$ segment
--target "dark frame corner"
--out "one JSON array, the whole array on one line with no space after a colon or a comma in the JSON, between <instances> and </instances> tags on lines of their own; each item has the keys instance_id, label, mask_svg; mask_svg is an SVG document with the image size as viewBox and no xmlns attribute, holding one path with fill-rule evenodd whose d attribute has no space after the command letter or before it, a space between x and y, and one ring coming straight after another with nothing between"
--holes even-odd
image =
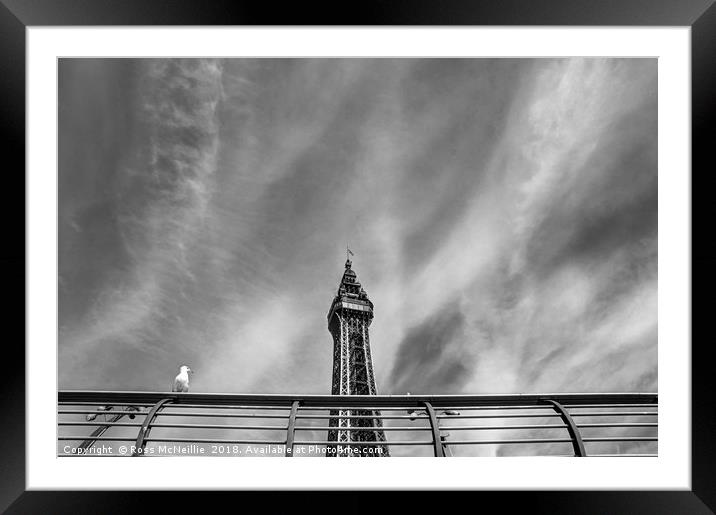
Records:
<instances>
[{"instance_id":1,"label":"dark frame corner","mask_svg":"<svg viewBox=\"0 0 716 515\"><path fill-rule=\"evenodd\" d=\"M274 4L233 0L0 0L0 119L6 156L12 156L12 165L5 166L6 191L11 192L2 204L6 229L14 243L4 245L0 257L6 271L4 284L19 295L11 298L4 315L19 334L6 338L3 381L1 393L4 437L0 442L0 509L10 513L123 513L142 510L148 501L161 496L163 511L189 508L188 493L178 492L167 495L148 492L25 492L25 328L24 324L25 274L25 225L15 222L18 212L25 213L25 28L40 25L402 25L598 25L689 26L692 32L692 194L692 231L709 225L716 210L716 203L695 197L709 191L714 176L709 147L713 145L708 130L715 124L716 58L716 7L713 0L491 0L404 0L363 2L354 9L337 9L334 2L289 3L278 10ZM487 492L469 495L498 500L503 507L516 507L522 503L538 513L716 513L716 407L713 394L716 388L709 352L710 343L695 332L692 341L692 491L607 492ZM692 240L692 273L699 273L699 282L694 282L693 297L710 295L716 287L716 247L706 238ZM335 512L333 504L309 499L311 492L294 492L291 500L294 505L325 506ZM703 328L708 304L692 302L693 329ZM242 492L243 502L266 500L266 493ZM356 505L360 491L341 494L342 502ZM410 504L422 503L428 494L411 492ZM457 506L466 493L451 493L450 505ZM283 505L286 495L272 492L271 499ZM664 342L681 346L687 342ZM201 502L206 509L206 494Z\"/></svg>"}]
</instances>

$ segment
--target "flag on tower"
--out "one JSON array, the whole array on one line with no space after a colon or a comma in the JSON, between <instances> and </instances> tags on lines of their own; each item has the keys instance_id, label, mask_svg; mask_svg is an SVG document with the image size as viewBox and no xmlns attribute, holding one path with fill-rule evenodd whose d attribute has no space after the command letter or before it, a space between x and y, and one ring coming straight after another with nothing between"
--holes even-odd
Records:
<instances>
[{"instance_id":1,"label":"flag on tower","mask_svg":"<svg viewBox=\"0 0 716 515\"><path fill-rule=\"evenodd\" d=\"M348 248L347 247L347 251L350 255L354 255L354 253Z\"/></svg>"}]
</instances>

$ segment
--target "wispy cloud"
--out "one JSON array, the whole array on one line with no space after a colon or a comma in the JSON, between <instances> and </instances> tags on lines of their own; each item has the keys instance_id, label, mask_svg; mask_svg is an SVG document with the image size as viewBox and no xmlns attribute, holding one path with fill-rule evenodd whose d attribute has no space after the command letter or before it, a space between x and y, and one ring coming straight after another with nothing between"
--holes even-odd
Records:
<instances>
[{"instance_id":1,"label":"wispy cloud","mask_svg":"<svg viewBox=\"0 0 716 515\"><path fill-rule=\"evenodd\" d=\"M325 315L340 278L346 243L356 252L354 267L377 309L370 337L380 393L417 393L656 390L657 292L656 60L627 59L386 59L239 60L61 61L60 92L60 274L60 384L62 388L91 387L164 389L176 366L187 361L196 371L194 387L203 391L290 391L321 393L330 392L331 346Z\"/></svg>"}]
</instances>

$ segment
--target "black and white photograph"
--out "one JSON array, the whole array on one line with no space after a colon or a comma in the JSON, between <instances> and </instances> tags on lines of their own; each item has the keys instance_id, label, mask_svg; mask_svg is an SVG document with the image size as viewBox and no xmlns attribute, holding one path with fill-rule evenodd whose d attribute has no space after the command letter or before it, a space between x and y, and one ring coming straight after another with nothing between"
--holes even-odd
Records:
<instances>
[{"instance_id":1,"label":"black and white photograph","mask_svg":"<svg viewBox=\"0 0 716 515\"><path fill-rule=\"evenodd\" d=\"M73 58L57 59L58 402L56 455L61 458L198 456L227 457L654 457L658 456L658 158L657 59L616 57L512 58Z\"/></svg>"}]
</instances>

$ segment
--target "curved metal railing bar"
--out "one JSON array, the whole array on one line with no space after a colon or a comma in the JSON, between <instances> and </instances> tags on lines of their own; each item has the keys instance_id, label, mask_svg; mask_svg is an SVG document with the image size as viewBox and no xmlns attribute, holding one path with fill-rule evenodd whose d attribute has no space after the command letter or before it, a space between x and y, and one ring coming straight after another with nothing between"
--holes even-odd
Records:
<instances>
[{"instance_id":1,"label":"curved metal railing bar","mask_svg":"<svg viewBox=\"0 0 716 515\"><path fill-rule=\"evenodd\" d=\"M139 430L136 441L136 445L132 456L139 456L141 455L146 443L146 439L151 431L151 424L158 412L164 405L173 401L171 398L165 398L158 401L150 410L147 414Z\"/></svg>"}]
</instances>

